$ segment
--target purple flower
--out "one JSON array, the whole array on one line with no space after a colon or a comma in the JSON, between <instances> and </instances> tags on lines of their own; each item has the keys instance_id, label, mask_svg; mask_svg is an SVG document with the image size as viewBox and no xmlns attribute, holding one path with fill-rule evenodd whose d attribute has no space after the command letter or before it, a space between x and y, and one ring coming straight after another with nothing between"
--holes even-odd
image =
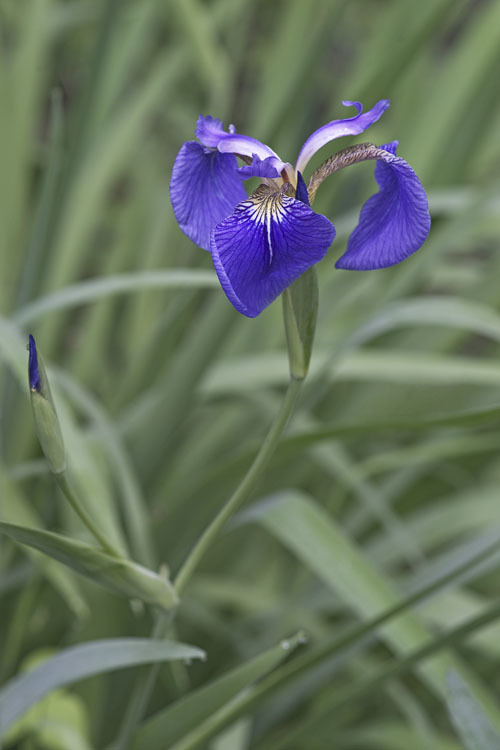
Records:
<instances>
[{"instance_id":1,"label":"purple flower","mask_svg":"<svg viewBox=\"0 0 500 750\"><path fill-rule=\"evenodd\" d=\"M414 252L424 243L430 228L430 220L425 192L413 169L396 154L397 141L378 147L372 144L363 144L345 149L332 156L315 171L306 187L302 174L311 158L320 148L338 137L360 134L378 120L390 104L388 100L381 100L369 111L363 114L360 102L343 101L344 106L354 106L358 113L350 118L332 121L315 132L307 139L299 153L295 167L281 160L274 151L257 140L237 133L233 125L225 132L221 120L200 116L196 130L197 141L189 141L182 146L174 164L170 192L173 209L180 227L190 239L203 248L211 251L215 268L224 291L236 309L249 317L255 317L303 273L323 258L335 237L335 228L327 218L314 212L310 205L321 182L332 173L353 163L370 159L376 159L375 177L380 190L362 206L358 225L349 238L346 253L336 262L336 267L354 270L384 268L400 262ZM261 178L261 185L248 197L241 181L255 176ZM237 156L245 163L238 167Z\"/></svg>"}]
</instances>

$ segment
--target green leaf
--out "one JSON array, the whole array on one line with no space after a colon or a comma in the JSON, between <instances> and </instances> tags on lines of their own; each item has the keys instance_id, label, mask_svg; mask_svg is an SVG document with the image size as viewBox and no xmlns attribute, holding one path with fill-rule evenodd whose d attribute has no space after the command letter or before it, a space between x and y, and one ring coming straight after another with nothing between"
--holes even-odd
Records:
<instances>
[{"instance_id":1,"label":"green leaf","mask_svg":"<svg viewBox=\"0 0 500 750\"><path fill-rule=\"evenodd\" d=\"M463 678L456 671L450 671L447 677L447 682L449 690L447 701L451 718L454 725L467 750L500 750L500 735L493 727L479 703L475 700Z\"/></svg>"},{"instance_id":2,"label":"green leaf","mask_svg":"<svg viewBox=\"0 0 500 750\"><path fill-rule=\"evenodd\" d=\"M120 294L139 292L146 289L154 290L183 288L190 289L216 288L220 285L215 274L209 271L198 269L182 269L159 269L152 271L139 271L132 273L116 274L103 278L93 279L74 284L40 298L20 309L14 316L14 321L19 325L24 326L39 320L46 315L97 301L101 299Z\"/></svg>"},{"instance_id":3,"label":"green leaf","mask_svg":"<svg viewBox=\"0 0 500 750\"><path fill-rule=\"evenodd\" d=\"M27 549L27 553L39 572L43 574L59 594L76 617L82 619L88 617L90 611L88 605L81 592L81 583L74 573L43 554L32 549ZM23 495L20 487L10 480L0 468L0 496L2 500L2 516L9 523L26 527L36 527L41 525L41 520L34 507Z\"/></svg>"},{"instance_id":4,"label":"green leaf","mask_svg":"<svg viewBox=\"0 0 500 750\"><path fill-rule=\"evenodd\" d=\"M72 750L92 750L89 740L89 720L84 702L78 695L72 694L69 690L56 689L25 711L10 727L5 736L5 743L9 746L24 739L28 736L42 747L52 750L67 750L70 746Z\"/></svg>"},{"instance_id":5,"label":"green leaf","mask_svg":"<svg viewBox=\"0 0 500 750\"><path fill-rule=\"evenodd\" d=\"M200 648L180 643L148 639L130 638L100 640L69 648L61 652L35 669L12 680L0 691L0 737L10 727L13 722L35 703L53 690L91 676L117 669L162 661L202 659L206 656Z\"/></svg>"},{"instance_id":6,"label":"green leaf","mask_svg":"<svg viewBox=\"0 0 500 750\"><path fill-rule=\"evenodd\" d=\"M500 368L496 362L472 357L450 356L385 348L360 350L348 353L340 360L332 361L331 354L324 350L315 351L311 367L311 376L321 375L331 382L377 382L394 384L429 385L443 385L466 384L480 386L498 386ZM237 392L244 393L258 387L272 387L287 384L286 352L267 352L263 354L254 354L219 363L209 373L203 384L203 390L211 396Z\"/></svg>"},{"instance_id":7,"label":"green leaf","mask_svg":"<svg viewBox=\"0 0 500 750\"><path fill-rule=\"evenodd\" d=\"M472 302L459 298L434 295L411 298L393 303L376 314L364 325L359 328L351 339L351 343L364 343L389 331L410 327L447 327L475 333L490 338L495 341L500 341L500 317L497 312L486 305Z\"/></svg>"},{"instance_id":8,"label":"green leaf","mask_svg":"<svg viewBox=\"0 0 500 750\"><path fill-rule=\"evenodd\" d=\"M162 750L176 743L175 748L195 747L193 735L206 739L230 721L230 717L224 716L224 721L219 724L217 713L229 705L243 690L257 681L276 667L295 650L304 637L298 634L225 674L221 677L191 692L166 709L153 716L137 732L132 745L133 750Z\"/></svg>"},{"instance_id":9,"label":"green leaf","mask_svg":"<svg viewBox=\"0 0 500 750\"><path fill-rule=\"evenodd\" d=\"M126 559L112 556L95 547L69 538L56 533L0 522L0 531L16 541L34 548L59 561L97 583L120 594L133 598L138 598L147 603L168 610L175 606L178 601L175 591L167 579L146 568Z\"/></svg>"},{"instance_id":10,"label":"green leaf","mask_svg":"<svg viewBox=\"0 0 500 750\"><path fill-rule=\"evenodd\" d=\"M229 727L217 736L210 747L210 750L249 750L250 746L252 730L252 718L242 718L234 723Z\"/></svg>"},{"instance_id":11,"label":"green leaf","mask_svg":"<svg viewBox=\"0 0 500 750\"><path fill-rule=\"evenodd\" d=\"M288 548L335 593L352 609L362 617L372 617L396 604L398 597L390 582L362 553L328 514L304 493L290 491L273 497L255 506L242 515L243 519L258 521ZM470 684L474 684L474 692L490 716L495 715L496 711L485 687L470 674L459 658L451 654L441 654L417 667L418 673L435 693L444 698L446 694L446 675L451 668L466 676ZM402 656L413 650L417 650L430 639L429 631L415 614L407 612L380 630L381 637L395 653Z\"/></svg>"},{"instance_id":12,"label":"green leaf","mask_svg":"<svg viewBox=\"0 0 500 750\"><path fill-rule=\"evenodd\" d=\"M294 659L281 666L256 684L247 689L226 717L228 723L240 716L247 716L257 706L262 705L275 695L279 701L279 693L286 700L287 695L302 696L304 700L317 690L320 685L328 683L338 670L338 661L331 658L335 655L339 658L350 653L354 645L360 647L362 642L368 647L367 636L376 634L382 625L393 620L438 592L444 590L452 583L458 583L464 575L476 568L489 558L498 553L500 548L498 540L482 551L408 597L402 598L393 606L372 618L365 620L318 644L314 644ZM389 667L384 667L366 680L354 681L348 685L346 694L342 685L332 694L333 704L330 698L329 708L342 706L363 694L368 694L375 684L379 690L380 685L415 667L419 661L449 645L456 636L458 641L498 617L498 604L488 611L433 640L400 661L391 661ZM284 747L289 747L286 735ZM313 719L308 722L317 727ZM315 676L319 672L319 683Z\"/></svg>"},{"instance_id":13,"label":"green leaf","mask_svg":"<svg viewBox=\"0 0 500 750\"><path fill-rule=\"evenodd\" d=\"M335 736L343 750L356 750L361 747L367 747L371 750L417 750L423 750L423 737L415 733L414 729L399 721L388 721L380 720L349 731L341 731ZM439 735L432 733L430 740L425 746L426 750L464 750L456 743L443 733Z\"/></svg>"},{"instance_id":14,"label":"green leaf","mask_svg":"<svg viewBox=\"0 0 500 750\"><path fill-rule=\"evenodd\" d=\"M108 459L120 492L120 504L127 530L134 558L148 567L154 567L154 543L145 500L131 460L111 419L101 404L79 382L62 372L57 372L55 379L60 387L64 390L75 406L81 410L84 416L93 423L104 453Z\"/></svg>"}]
</instances>

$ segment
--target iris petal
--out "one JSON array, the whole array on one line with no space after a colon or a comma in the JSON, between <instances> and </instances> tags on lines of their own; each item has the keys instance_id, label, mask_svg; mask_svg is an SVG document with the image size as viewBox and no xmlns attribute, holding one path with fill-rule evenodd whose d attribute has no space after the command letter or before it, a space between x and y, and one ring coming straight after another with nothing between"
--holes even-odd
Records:
<instances>
[{"instance_id":1,"label":"iris petal","mask_svg":"<svg viewBox=\"0 0 500 750\"><path fill-rule=\"evenodd\" d=\"M235 308L248 317L255 317L305 271L323 258L335 236L335 229L326 217L314 213L310 207L299 201L262 184L249 198L238 205L233 214L220 223L212 233L211 247L215 268L224 291Z\"/></svg>"},{"instance_id":2,"label":"iris petal","mask_svg":"<svg viewBox=\"0 0 500 750\"><path fill-rule=\"evenodd\" d=\"M430 228L430 219L426 194L416 174L407 162L395 155L398 142L394 141L381 147L386 155L380 157L375 170L375 177L380 188L379 192L368 199L361 211L358 225L350 236L345 254L337 262L335 267L354 270L368 270L388 267L401 261L420 248L427 236Z\"/></svg>"},{"instance_id":3,"label":"iris petal","mask_svg":"<svg viewBox=\"0 0 500 750\"><path fill-rule=\"evenodd\" d=\"M196 136L200 141L204 145L211 148L217 148L222 153L240 154L251 158L256 154L262 161L269 157L275 157L276 161L276 165L279 172L283 168L283 164L277 155L271 148L254 138L236 133L234 126L230 126L229 133L224 130L221 120L208 116L200 116L197 121Z\"/></svg>"},{"instance_id":4,"label":"iris petal","mask_svg":"<svg viewBox=\"0 0 500 750\"><path fill-rule=\"evenodd\" d=\"M235 156L231 154L222 154L217 151L210 151L195 141L189 141L182 146L174 164L170 186L170 195L174 213L181 229L192 241L206 250L210 250L210 235L213 228L221 221L232 213L236 205L247 197L237 172L238 163Z\"/></svg>"},{"instance_id":5,"label":"iris petal","mask_svg":"<svg viewBox=\"0 0 500 750\"><path fill-rule=\"evenodd\" d=\"M238 172L242 179L248 179L254 176L264 178L275 178L281 176L276 165L281 166L280 160L275 157L270 156L262 160L255 152L252 156L252 164L238 168Z\"/></svg>"},{"instance_id":6,"label":"iris petal","mask_svg":"<svg viewBox=\"0 0 500 750\"><path fill-rule=\"evenodd\" d=\"M335 120L330 122L313 133L306 141L302 147L297 160L296 169L303 172L307 164L314 154L323 146L329 142L339 137L357 135L363 132L378 120L390 105L390 100L380 100L373 108L362 115L362 106L359 102L343 101L343 105L356 107L358 114L351 118Z\"/></svg>"},{"instance_id":7,"label":"iris petal","mask_svg":"<svg viewBox=\"0 0 500 750\"><path fill-rule=\"evenodd\" d=\"M200 116L197 122L197 126L195 132L196 136L204 146L211 148L217 148L218 141L229 134L224 131L222 120L208 116ZM234 127L230 125L230 130L234 133Z\"/></svg>"}]
</instances>

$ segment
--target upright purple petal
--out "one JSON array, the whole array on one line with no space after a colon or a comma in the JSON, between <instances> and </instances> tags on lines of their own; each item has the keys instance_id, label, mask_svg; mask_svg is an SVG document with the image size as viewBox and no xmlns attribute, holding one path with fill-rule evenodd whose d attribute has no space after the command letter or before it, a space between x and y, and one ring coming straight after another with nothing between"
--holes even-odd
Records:
<instances>
[{"instance_id":1,"label":"upright purple petal","mask_svg":"<svg viewBox=\"0 0 500 750\"><path fill-rule=\"evenodd\" d=\"M235 128L231 125L228 132L224 131L222 122L210 116L200 116L197 123L196 136L200 141L204 145L211 148L216 148L222 153L227 153L238 154L252 158L256 154L262 161L269 157L275 157L279 173L283 167L283 163L272 149L258 140L245 135L237 134Z\"/></svg>"},{"instance_id":2,"label":"upright purple petal","mask_svg":"<svg viewBox=\"0 0 500 750\"><path fill-rule=\"evenodd\" d=\"M211 231L217 224L232 213L236 205L247 197L237 172L237 159L231 154L224 154L205 148L194 140L186 143L181 148L174 164L170 186L170 195L174 213L181 229L191 240L204 249L209 250Z\"/></svg>"},{"instance_id":3,"label":"upright purple petal","mask_svg":"<svg viewBox=\"0 0 500 750\"><path fill-rule=\"evenodd\" d=\"M209 115L210 116L202 116L200 115L197 122L197 126L195 132L196 136L204 146L211 148L216 148L220 140L229 134L224 130L222 121ZM235 128L231 125L228 132L235 133Z\"/></svg>"},{"instance_id":4,"label":"upright purple petal","mask_svg":"<svg viewBox=\"0 0 500 750\"><path fill-rule=\"evenodd\" d=\"M215 267L224 291L235 308L248 317L255 317L305 271L323 258L335 236L335 229L326 217L316 214L304 203L265 186L260 186L251 197L238 205L233 214L218 225L212 233L211 249Z\"/></svg>"},{"instance_id":5,"label":"upright purple petal","mask_svg":"<svg viewBox=\"0 0 500 750\"><path fill-rule=\"evenodd\" d=\"M380 147L385 153L375 167L375 177L380 188L379 192L368 199L361 211L358 225L350 236L345 254L337 262L335 267L353 270L367 270L383 268L399 263L421 247L427 237L430 227L430 219L426 194L416 174L407 162L395 155L398 141Z\"/></svg>"},{"instance_id":6,"label":"upright purple petal","mask_svg":"<svg viewBox=\"0 0 500 750\"><path fill-rule=\"evenodd\" d=\"M296 165L296 169L303 172L310 159L320 148L329 142L339 137L357 135L363 132L378 120L390 105L390 100L381 100L369 111L362 115L362 106L360 102L342 101L343 106L353 106L357 109L358 114L351 118L335 120L322 127L316 131L306 140L299 154Z\"/></svg>"}]
</instances>

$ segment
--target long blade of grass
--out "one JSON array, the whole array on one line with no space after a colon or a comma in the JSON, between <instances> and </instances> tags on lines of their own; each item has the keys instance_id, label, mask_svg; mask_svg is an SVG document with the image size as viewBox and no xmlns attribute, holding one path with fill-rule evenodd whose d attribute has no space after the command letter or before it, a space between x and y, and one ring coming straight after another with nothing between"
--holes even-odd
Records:
<instances>
[{"instance_id":1,"label":"long blade of grass","mask_svg":"<svg viewBox=\"0 0 500 750\"><path fill-rule=\"evenodd\" d=\"M204 659L206 653L197 647L175 642L135 638L121 638L96 641L68 648L33 670L16 678L3 687L0 693L0 737L5 733L9 726L31 706L53 690L95 675L118 669L161 661Z\"/></svg>"},{"instance_id":2,"label":"long blade of grass","mask_svg":"<svg viewBox=\"0 0 500 750\"><path fill-rule=\"evenodd\" d=\"M217 288L219 284L214 272L197 269L158 269L154 271L140 271L83 281L77 284L67 286L62 289L45 296L25 306L13 316L13 320L20 326L24 326L38 322L44 316L94 302L115 295L140 292L146 289L204 289Z\"/></svg>"},{"instance_id":3,"label":"long blade of grass","mask_svg":"<svg viewBox=\"0 0 500 750\"><path fill-rule=\"evenodd\" d=\"M0 531L15 541L38 550L106 588L131 598L137 598L156 607L169 610L178 603L178 599L168 579L144 567L123 558L115 557L87 544L56 533L0 522Z\"/></svg>"},{"instance_id":4,"label":"long blade of grass","mask_svg":"<svg viewBox=\"0 0 500 750\"><path fill-rule=\"evenodd\" d=\"M494 729L481 707L474 699L464 680L455 672L450 672L447 679L449 691L448 698L448 708L454 725L467 750L498 750L500 746L500 734Z\"/></svg>"},{"instance_id":5,"label":"long blade of grass","mask_svg":"<svg viewBox=\"0 0 500 750\"><path fill-rule=\"evenodd\" d=\"M345 688L338 691L337 697L331 696L329 701L325 701L303 721L297 731L296 727L271 739L271 743L259 743L258 750L275 750L289 747L291 742L296 742L298 737L307 736L323 717L328 716L349 704L380 690L388 682L404 675L418 665L439 654L441 650L460 644L473 633L495 621L500 617L500 604L496 602L483 612L459 626L439 635L404 658L376 671L370 676ZM490 709L486 713L496 732L499 721L498 709L493 702Z\"/></svg>"},{"instance_id":6,"label":"long blade of grass","mask_svg":"<svg viewBox=\"0 0 500 750\"><path fill-rule=\"evenodd\" d=\"M248 686L257 682L283 662L301 644L302 636L298 634L248 661L209 683L195 690L166 709L158 713L146 721L138 731L132 743L133 750L141 750L146 747L150 750L161 750L174 744L189 736L194 727L201 726L217 712L229 704L236 696L241 695Z\"/></svg>"},{"instance_id":7,"label":"long blade of grass","mask_svg":"<svg viewBox=\"0 0 500 750\"><path fill-rule=\"evenodd\" d=\"M356 546L325 512L310 499L299 493L292 492L284 494L251 509L246 517L259 521L286 546L351 608L363 616L372 616L395 603L397 599L389 580L375 569ZM446 695L446 674L451 668L461 673L473 687L474 694L489 715L500 727L500 720L486 688L472 676L458 658L452 654L442 655L419 668L420 675L431 689L442 698ZM418 617L406 613L398 622L384 627L381 632L382 637L396 653L402 655L422 645L429 636L427 630Z\"/></svg>"}]
</instances>

